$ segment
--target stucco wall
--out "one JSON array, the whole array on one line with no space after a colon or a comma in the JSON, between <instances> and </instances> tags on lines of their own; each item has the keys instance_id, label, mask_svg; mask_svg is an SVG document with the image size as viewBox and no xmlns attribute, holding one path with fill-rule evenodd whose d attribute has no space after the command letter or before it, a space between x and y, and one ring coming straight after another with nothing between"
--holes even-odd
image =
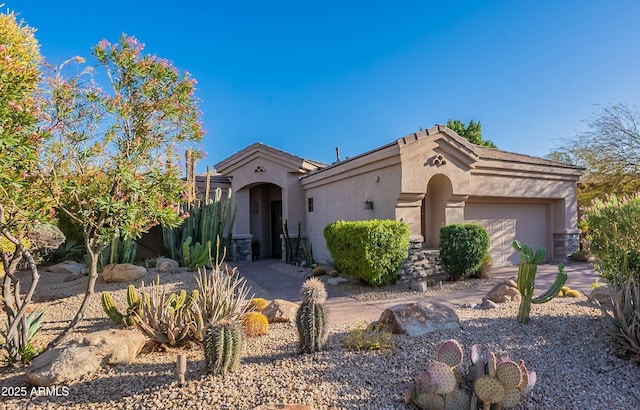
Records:
<instances>
[{"instance_id":1,"label":"stucco wall","mask_svg":"<svg viewBox=\"0 0 640 410\"><path fill-rule=\"evenodd\" d=\"M330 256L323 235L324 227L328 224L340 220L395 219L395 206L400 190L401 172L396 150L390 149L373 154L361 163L356 159L315 175L311 175L301 180L305 193L306 234L313 247L314 257L319 261L326 261ZM313 212L308 211L308 199L313 197ZM368 198L373 204L373 209L365 209L365 202Z\"/></svg>"}]
</instances>

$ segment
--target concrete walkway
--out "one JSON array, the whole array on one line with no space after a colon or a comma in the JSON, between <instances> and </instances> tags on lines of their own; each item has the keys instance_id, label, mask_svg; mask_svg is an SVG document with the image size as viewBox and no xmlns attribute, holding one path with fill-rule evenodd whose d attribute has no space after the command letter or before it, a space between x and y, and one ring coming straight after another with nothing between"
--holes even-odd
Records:
<instances>
[{"instance_id":1,"label":"concrete walkway","mask_svg":"<svg viewBox=\"0 0 640 410\"><path fill-rule=\"evenodd\" d=\"M344 295L332 286L328 285L327 289L329 297L326 304L332 324L338 324L377 320L385 309L396 304L416 302L426 300L437 301L454 308L459 307L464 304L471 304L480 303L492 285L486 285L468 289L443 292L416 293L412 296L395 299L389 299L364 302ZM261 260L253 262L244 262L237 264L240 275L264 288L275 298L284 299L296 302L300 302L299 291L304 278L295 278L270 267L279 262L275 260ZM569 276L566 285L588 295L591 290L590 285L599 277L590 264L584 263L566 264L565 270ZM542 293L551 285L555 279L558 269L557 264L539 265L535 283L537 292ZM517 276L518 266L494 268L492 272L492 280L496 283Z\"/></svg>"}]
</instances>

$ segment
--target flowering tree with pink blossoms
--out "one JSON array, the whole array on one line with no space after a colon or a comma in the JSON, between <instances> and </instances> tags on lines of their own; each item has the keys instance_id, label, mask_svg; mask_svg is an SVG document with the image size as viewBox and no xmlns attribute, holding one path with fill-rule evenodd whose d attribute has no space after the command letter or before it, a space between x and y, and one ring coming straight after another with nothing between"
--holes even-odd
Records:
<instances>
[{"instance_id":1,"label":"flowering tree with pink blossoms","mask_svg":"<svg viewBox=\"0 0 640 410\"><path fill-rule=\"evenodd\" d=\"M46 85L47 104L43 111L43 126L50 136L41 154L41 176L58 209L82 227L90 272L85 296L74 318L49 347L56 346L81 320L93 294L98 272L98 257L114 236L135 239L155 225L170 227L179 225L182 219L178 205L186 199L186 183L182 179L178 156L203 137L195 93L195 80L186 72L180 72L166 60L142 53L144 46L134 38L123 35L115 45L103 40L91 50L98 63L97 68L81 66L85 61L80 58L71 59L53 70ZM108 85L103 88L98 85L98 78L105 79Z\"/></svg>"}]
</instances>

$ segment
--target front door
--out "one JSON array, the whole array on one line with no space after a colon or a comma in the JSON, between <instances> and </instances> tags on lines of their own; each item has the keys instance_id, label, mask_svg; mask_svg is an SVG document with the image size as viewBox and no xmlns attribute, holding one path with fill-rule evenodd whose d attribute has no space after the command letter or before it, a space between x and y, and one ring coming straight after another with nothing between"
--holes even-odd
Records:
<instances>
[{"instance_id":1,"label":"front door","mask_svg":"<svg viewBox=\"0 0 640 410\"><path fill-rule=\"evenodd\" d=\"M273 258L282 259L282 252L281 241L280 236L283 228L282 211L282 201L278 200L279 201L270 201L270 207L271 215L270 220L271 242L271 255Z\"/></svg>"}]
</instances>

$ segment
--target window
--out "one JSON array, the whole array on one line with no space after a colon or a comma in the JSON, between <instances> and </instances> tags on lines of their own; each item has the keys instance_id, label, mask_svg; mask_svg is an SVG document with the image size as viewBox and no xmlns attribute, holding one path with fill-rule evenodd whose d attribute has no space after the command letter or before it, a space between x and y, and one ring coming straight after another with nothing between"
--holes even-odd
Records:
<instances>
[{"instance_id":1,"label":"window","mask_svg":"<svg viewBox=\"0 0 640 410\"><path fill-rule=\"evenodd\" d=\"M314 208L314 199L315 198L311 197L309 198L308 199L308 212L313 212Z\"/></svg>"}]
</instances>

